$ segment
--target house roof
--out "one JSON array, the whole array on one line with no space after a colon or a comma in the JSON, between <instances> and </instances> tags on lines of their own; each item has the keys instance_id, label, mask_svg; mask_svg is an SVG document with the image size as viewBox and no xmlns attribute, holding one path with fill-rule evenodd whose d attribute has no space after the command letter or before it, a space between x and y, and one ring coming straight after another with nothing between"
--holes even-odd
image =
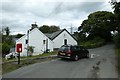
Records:
<instances>
[{"instance_id":1,"label":"house roof","mask_svg":"<svg viewBox=\"0 0 120 80\"><path fill-rule=\"evenodd\" d=\"M62 29L62 30L57 31L53 33L48 34L50 33L45 33L46 36L52 40L54 39L60 34L64 31L65 31L72 37L77 41L75 37L69 33L66 29Z\"/></svg>"},{"instance_id":2,"label":"house roof","mask_svg":"<svg viewBox=\"0 0 120 80\"><path fill-rule=\"evenodd\" d=\"M42 33L42 34L46 36L45 34L41 32L38 28L35 28L29 31L29 35L30 34L34 31L37 30ZM27 36L27 34L26 34L20 38L16 40L16 42L20 42L19 41Z\"/></svg>"},{"instance_id":3,"label":"house roof","mask_svg":"<svg viewBox=\"0 0 120 80\"><path fill-rule=\"evenodd\" d=\"M56 36L60 34L62 30L58 31L57 31L53 33L45 33L46 36L52 40L56 37L58 37Z\"/></svg>"},{"instance_id":4,"label":"house roof","mask_svg":"<svg viewBox=\"0 0 120 80\"><path fill-rule=\"evenodd\" d=\"M66 29L62 29L62 30L57 31L53 33L44 33L49 39L53 40L54 39L64 31L66 31L71 37L77 41L75 37L69 33ZM26 35L27 37L27 34L23 36L16 41L18 41L25 37ZM36 30L36 28L32 30L29 32L29 34L35 30Z\"/></svg>"}]
</instances>

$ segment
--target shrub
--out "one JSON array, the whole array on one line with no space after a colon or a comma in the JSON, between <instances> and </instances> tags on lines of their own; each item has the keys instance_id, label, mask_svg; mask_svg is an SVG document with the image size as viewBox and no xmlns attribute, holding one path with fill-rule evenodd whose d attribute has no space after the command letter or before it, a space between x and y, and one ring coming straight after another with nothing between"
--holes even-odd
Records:
<instances>
[{"instance_id":1,"label":"shrub","mask_svg":"<svg viewBox=\"0 0 120 80\"><path fill-rule=\"evenodd\" d=\"M114 40L116 48L120 48L120 33L119 33L114 36Z\"/></svg>"},{"instance_id":2,"label":"shrub","mask_svg":"<svg viewBox=\"0 0 120 80\"><path fill-rule=\"evenodd\" d=\"M0 43L0 54L2 51L2 43Z\"/></svg>"},{"instance_id":3,"label":"shrub","mask_svg":"<svg viewBox=\"0 0 120 80\"><path fill-rule=\"evenodd\" d=\"M10 49L10 47L7 43L3 43L2 46L2 54L3 56L9 53Z\"/></svg>"},{"instance_id":4,"label":"shrub","mask_svg":"<svg viewBox=\"0 0 120 80\"><path fill-rule=\"evenodd\" d=\"M34 48L36 47L30 46L28 47L29 55L29 56L33 56L32 55L34 51Z\"/></svg>"},{"instance_id":5,"label":"shrub","mask_svg":"<svg viewBox=\"0 0 120 80\"><path fill-rule=\"evenodd\" d=\"M94 48L99 47L105 44L105 40L99 37L97 37L92 40L86 41L88 42L84 42L80 45L82 45L87 48Z\"/></svg>"},{"instance_id":6,"label":"shrub","mask_svg":"<svg viewBox=\"0 0 120 80\"><path fill-rule=\"evenodd\" d=\"M115 37L113 39L115 43L116 51L118 62L118 71L120 75L120 62L119 64L120 60L120 33L117 34L113 36Z\"/></svg>"}]
</instances>

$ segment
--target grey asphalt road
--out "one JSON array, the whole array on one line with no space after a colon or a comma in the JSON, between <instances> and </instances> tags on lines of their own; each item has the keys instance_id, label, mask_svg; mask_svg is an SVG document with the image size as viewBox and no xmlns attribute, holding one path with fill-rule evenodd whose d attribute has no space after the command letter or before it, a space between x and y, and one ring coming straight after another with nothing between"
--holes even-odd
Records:
<instances>
[{"instance_id":1,"label":"grey asphalt road","mask_svg":"<svg viewBox=\"0 0 120 80\"><path fill-rule=\"evenodd\" d=\"M118 78L118 75L116 67L116 62L114 50L114 46L111 44L107 44L109 45L106 45L102 47L93 49L89 49L90 53L90 54L94 54L94 58L85 59L81 59L78 61L63 60L59 59L51 61L40 63L36 63L32 65L24 67L21 68L15 71L8 73L4 75L3 74L3 78Z\"/></svg>"}]
</instances>

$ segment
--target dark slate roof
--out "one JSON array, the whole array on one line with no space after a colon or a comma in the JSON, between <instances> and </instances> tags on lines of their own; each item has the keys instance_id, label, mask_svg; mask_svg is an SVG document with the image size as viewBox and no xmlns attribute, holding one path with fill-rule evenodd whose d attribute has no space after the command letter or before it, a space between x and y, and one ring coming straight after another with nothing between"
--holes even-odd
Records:
<instances>
[{"instance_id":1,"label":"dark slate roof","mask_svg":"<svg viewBox=\"0 0 120 80\"><path fill-rule=\"evenodd\" d=\"M75 37L69 33L66 29L62 29L64 30L57 31L53 33L45 33L46 36L52 40L54 39L60 34L64 31L65 31L72 37L77 41Z\"/></svg>"},{"instance_id":2,"label":"dark slate roof","mask_svg":"<svg viewBox=\"0 0 120 80\"><path fill-rule=\"evenodd\" d=\"M53 33L45 33L46 36L52 40L58 35L60 34L62 30L58 31L57 31Z\"/></svg>"},{"instance_id":3,"label":"dark slate roof","mask_svg":"<svg viewBox=\"0 0 120 80\"><path fill-rule=\"evenodd\" d=\"M52 33L44 33L47 37L51 39L51 37Z\"/></svg>"},{"instance_id":4,"label":"dark slate roof","mask_svg":"<svg viewBox=\"0 0 120 80\"><path fill-rule=\"evenodd\" d=\"M62 31L61 29L60 31L54 32L51 36L51 38L52 40L59 35Z\"/></svg>"}]
</instances>

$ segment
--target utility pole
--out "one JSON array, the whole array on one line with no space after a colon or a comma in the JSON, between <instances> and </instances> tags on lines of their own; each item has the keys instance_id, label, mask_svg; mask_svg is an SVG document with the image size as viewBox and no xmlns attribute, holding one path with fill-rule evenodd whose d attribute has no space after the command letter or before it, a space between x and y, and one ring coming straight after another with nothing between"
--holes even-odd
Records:
<instances>
[{"instance_id":1,"label":"utility pole","mask_svg":"<svg viewBox=\"0 0 120 80\"><path fill-rule=\"evenodd\" d=\"M70 30L71 35L73 32L73 28L71 23Z\"/></svg>"}]
</instances>

